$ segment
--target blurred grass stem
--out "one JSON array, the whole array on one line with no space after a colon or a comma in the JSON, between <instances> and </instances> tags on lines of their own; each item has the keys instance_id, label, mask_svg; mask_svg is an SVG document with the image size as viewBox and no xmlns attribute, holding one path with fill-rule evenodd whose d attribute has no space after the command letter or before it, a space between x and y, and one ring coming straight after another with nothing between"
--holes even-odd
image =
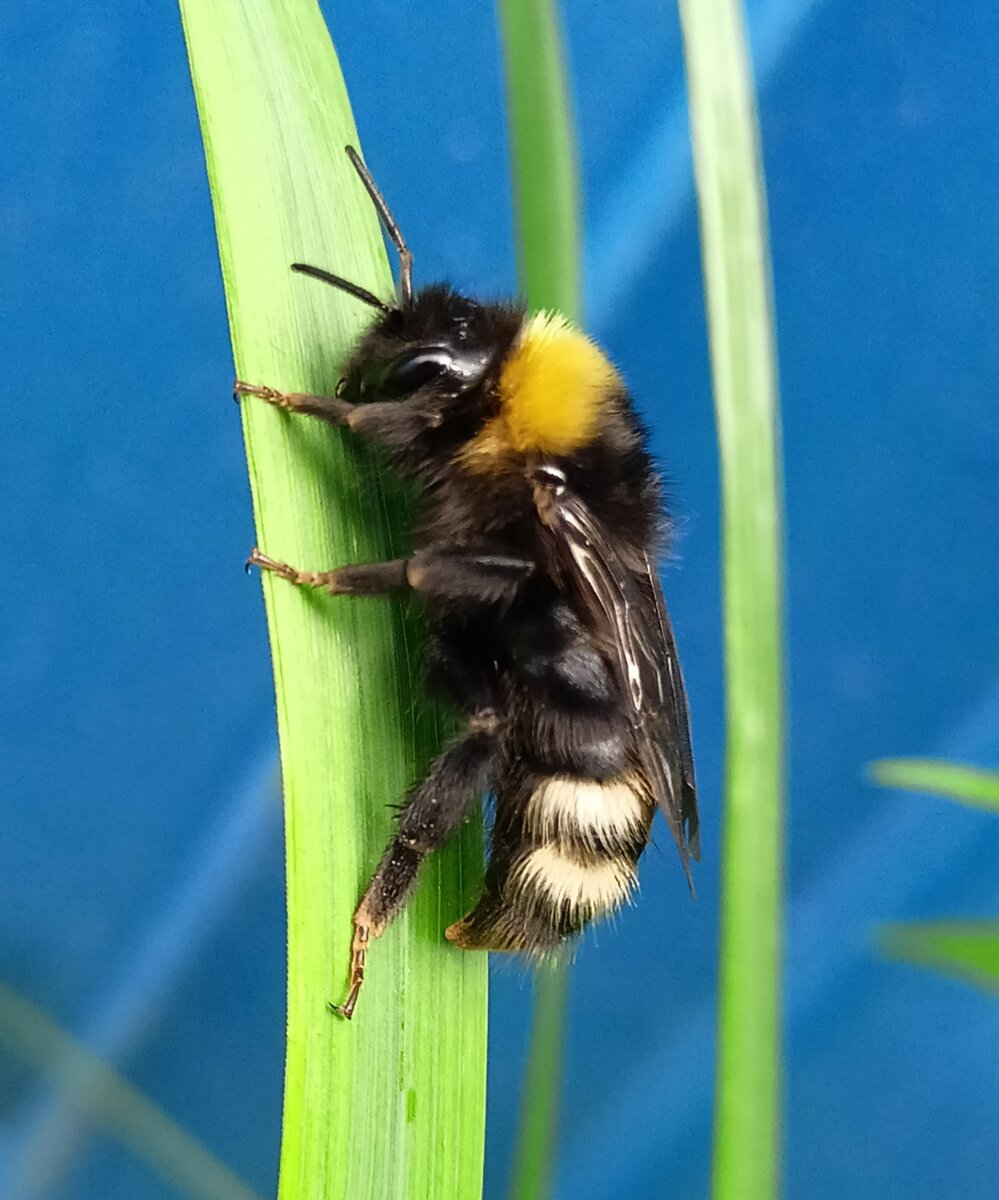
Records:
<instances>
[{"instance_id":1,"label":"blurred grass stem","mask_svg":"<svg viewBox=\"0 0 999 1200\"><path fill-rule=\"evenodd\" d=\"M256 1194L201 1144L124 1078L58 1026L37 1007L0 980L0 1041L10 1053L45 1075L95 1125L139 1155L182 1192L196 1200L257 1200ZM21 1195L29 1187L34 1195L48 1190L49 1182L36 1177L31 1180L14 1179L14 1189ZM51 1165L58 1170L58 1147L49 1147L56 1159Z\"/></svg>"},{"instance_id":2,"label":"blurred grass stem","mask_svg":"<svg viewBox=\"0 0 999 1200\"><path fill-rule=\"evenodd\" d=\"M680 0L694 157L722 483L723 599L726 681L726 762L723 847L719 1016L712 1188L715 1200L769 1200L779 1192L780 1021L784 778L784 737L780 440L766 209L753 83L741 6L736 0Z\"/></svg>"}]
</instances>

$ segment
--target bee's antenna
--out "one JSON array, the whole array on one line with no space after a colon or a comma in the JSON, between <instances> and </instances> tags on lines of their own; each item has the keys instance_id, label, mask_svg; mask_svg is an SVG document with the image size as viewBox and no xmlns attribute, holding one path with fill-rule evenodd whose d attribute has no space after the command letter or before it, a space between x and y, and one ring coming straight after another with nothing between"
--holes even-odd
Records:
<instances>
[{"instance_id":1,"label":"bee's antenna","mask_svg":"<svg viewBox=\"0 0 999 1200\"><path fill-rule=\"evenodd\" d=\"M333 286L349 294L355 298L387 314L396 311L369 291L361 286L323 269L308 264L295 263L290 266L295 272L310 276Z\"/></svg>"},{"instance_id":2,"label":"bee's antenna","mask_svg":"<svg viewBox=\"0 0 999 1200\"><path fill-rule=\"evenodd\" d=\"M347 145L345 150L367 191L375 207L385 231L399 255L400 263L399 293L402 306L409 306L412 301L412 255L394 218L385 200L360 156L354 147Z\"/></svg>"}]
</instances>

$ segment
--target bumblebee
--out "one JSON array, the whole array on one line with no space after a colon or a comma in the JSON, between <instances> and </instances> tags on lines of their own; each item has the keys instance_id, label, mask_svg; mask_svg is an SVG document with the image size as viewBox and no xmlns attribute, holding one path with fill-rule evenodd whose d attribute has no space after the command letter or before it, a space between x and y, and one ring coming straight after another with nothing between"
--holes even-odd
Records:
<instances>
[{"instance_id":1,"label":"bumblebee","mask_svg":"<svg viewBox=\"0 0 999 1200\"><path fill-rule=\"evenodd\" d=\"M636 869L657 807L663 811L690 881L689 861L699 857L698 814L687 702L677 651L655 564L665 523L661 487L628 392L614 367L594 343L556 312L527 313L521 304L481 303L440 284L413 291L411 252L358 152L345 148L401 261L394 304L324 269L296 263L292 269L330 284L376 310L374 320L355 348L334 396L290 394L237 381L236 392L352 431L380 445L423 492L409 558L307 572L254 550L248 562L300 586L324 588L335 595L370 596L408 589L424 599L428 612L427 666L430 683L462 713L465 727L405 798L394 835L359 902L354 918L349 994L336 1011L351 1018L361 989L369 945L401 910L414 886L421 863L458 829L472 806L492 793L496 813L482 895L474 910L444 931L457 948L546 954L628 900L637 885Z\"/></svg>"}]
</instances>

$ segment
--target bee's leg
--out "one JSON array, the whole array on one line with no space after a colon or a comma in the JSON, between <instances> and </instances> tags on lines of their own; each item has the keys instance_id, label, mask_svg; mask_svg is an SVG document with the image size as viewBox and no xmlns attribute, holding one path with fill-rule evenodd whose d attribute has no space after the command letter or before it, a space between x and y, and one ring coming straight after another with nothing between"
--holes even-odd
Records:
<instances>
[{"instance_id":1,"label":"bee's leg","mask_svg":"<svg viewBox=\"0 0 999 1200\"><path fill-rule=\"evenodd\" d=\"M401 401L376 401L360 404L353 404L336 395L321 395L305 393L283 393L271 387L254 385L237 380L234 386L234 397L250 396L258 398L287 411L312 416L331 424L345 427L391 449L403 449L418 435L441 424L442 418L439 412L420 403Z\"/></svg>"},{"instance_id":2,"label":"bee's leg","mask_svg":"<svg viewBox=\"0 0 999 1200\"><path fill-rule=\"evenodd\" d=\"M260 398L274 406L285 410L315 416L334 425L343 425L348 423L349 417L355 406L335 395L330 396L302 393L283 393L273 388L262 385L253 385L236 379L233 390L234 398L238 400L245 396Z\"/></svg>"},{"instance_id":3,"label":"bee's leg","mask_svg":"<svg viewBox=\"0 0 999 1200\"><path fill-rule=\"evenodd\" d=\"M403 907L416 882L419 866L428 854L440 848L461 825L472 804L482 798L489 786L492 766L497 751L500 718L493 710L484 710L471 717L466 735L440 753L424 780L409 795L400 813L398 832L387 849L365 891L354 916L355 931L351 954L350 989L345 1002L333 1010L349 1019L353 1015L364 977L365 961L370 942L378 937Z\"/></svg>"},{"instance_id":4,"label":"bee's leg","mask_svg":"<svg viewBox=\"0 0 999 1200\"><path fill-rule=\"evenodd\" d=\"M411 558L345 566L321 572L301 571L283 562L271 559L254 548L247 560L246 567L257 566L300 586L324 587L333 595L380 595L406 587L426 596L487 604L510 598L535 568L530 560L501 555L460 553L433 550L419 551Z\"/></svg>"},{"instance_id":5,"label":"bee's leg","mask_svg":"<svg viewBox=\"0 0 999 1200\"><path fill-rule=\"evenodd\" d=\"M519 588L534 573L535 565L531 560L506 554L428 548L417 552L408 561L406 567L407 582L413 590L428 597L486 605L512 599Z\"/></svg>"},{"instance_id":6,"label":"bee's leg","mask_svg":"<svg viewBox=\"0 0 999 1200\"><path fill-rule=\"evenodd\" d=\"M319 572L301 571L286 563L274 560L254 548L246 561L246 569L256 566L275 574L298 586L322 587L334 595L383 595L395 590L408 586L406 574L407 561L403 559L364 564L350 565Z\"/></svg>"}]
</instances>

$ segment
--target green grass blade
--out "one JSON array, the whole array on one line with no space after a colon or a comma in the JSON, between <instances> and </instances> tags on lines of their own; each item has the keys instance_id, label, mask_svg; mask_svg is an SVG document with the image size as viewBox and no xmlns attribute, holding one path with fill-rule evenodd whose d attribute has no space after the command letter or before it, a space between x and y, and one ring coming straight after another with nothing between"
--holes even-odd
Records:
<instances>
[{"instance_id":1,"label":"green grass blade","mask_svg":"<svg viewBox=\"0 0 999 1200\"><path fill-rule=\"evenodd\" d=\"M256 1200L256 1194L202 1145L130 1083L56 1024L31 1002L0 981L0 1042L8 1051L49 1078L91 1122L129 1147L184 1193L196 1200Z\"/></svg>"},{"instance_id":2,"label":"green grass blade","mask_svg":"<svg viewBox=\"0 0 999 1200\"><path fill-rule=\"evenodd\" d=\"M956 921L890 925L880 930L877 939L878 948L887 957L934 969L985 990L999 995L999 921Z\"/></svg>"},{"instance_id":3,"label":"green grass blade","mask_svg":"<svg viewBox=\"0 0 999 1200\"><path fill-rule=\"evenodd\" d=\"M679 0L688 83L722 481L727 754L722 884L722 932L713 1188L715 1200L766 1200L778 1191L782 893L784 765L781 528L778 407L765 201L752 78L740 4L735 0Z\"/></svg>"},{"instance_id":4,"label":"green grass blade","mask_svg":"<svg viewBox=\"0 0 999 1200\"><path fill-rule=\"evenodd\" d=\"M406 912L370 951L368 978L353 1024L331 1016L326 1006L346 993L352 908L392 833L391 809L425 765L438 737L411 652L419 637L395 601L336 599L291 588L268 577L263 582L274 665L286 815L289 944L287 1053L280 1189L283 1200L391 1200L478 1197L481 1193L485 1090L486 956L460 953L443 941L443 928L470 907L481 878L481 828L474 822L426 867L418 893ZM387 297L392 287L374 211L342 150L356 135L336 55L314 0L180 0L205 146L237 373L244 379L292 390L330 392L346 352L371 314L363 305L327 286L289 273L291 261L315 262ZM337 432L250 400L241 404L258 542L263 551L308 569L392 557L406 520L397 491L381 486L373 457ZM221 385L214 403L229 404Z\"/></svg>"},{"instance_id":5,"label":"green grass blade","mask_svg":"<svg viewBox=\"0 0 999 1200\"><path fill-rule=\"evenodd\" d=\"M570 107L557 13L552 0L500 0L498 8L504 52L508 119L511 143L520 284L531 310L555 309L575 321L580 321L580 201L574 123Z\"/></svg>"},{"instance_id":6,"label":"green grass blade","mask_svg":"<svg viewBox=\"0 0 999 1200\"><path fill-rule=\"evenodd\" d=\"M999 772L938 760L906 759L883 759L870 764L869 771L872 778L878 785L909 791L940 795L967 805L999 813Z\"/></svg>"},{"instance_id":7,"label":"green grass blade","mask_svg":"<svg viewBox=\"0 0 999 1200\"><path fill-rule=\"evenodd\" d=\"M580 322L580 206L577 156L557 12L551 0L500 0L498 8L503 43L513 175L520 283L530 310L557 310L574 321ZM568 963L535 972L533 1015L518 1134L509 1194L512 1200L543 1200L550 1192L555 1158L563 1037L569 973Z\"/></svg>"},{"instance_id":8,"label":"green grass blade","mask_svg":"<svg viewBox=\"0 0 999 1200\"><path fill-rule=\"evenodd\" d=\"M570 972L567 964L554 964L549 968L542 967L535 970L532 1023L521 1103L519 1125L509 1192L511 1200L545 1200L551 1192L557 1149L557 1125L562 1068L563 1036Z\"/></svg>"},{"instance_id":9,"label":"green grass blade","mask_svg":"<svg viewBox=\"0 0 999 1200\"><path fill-rule=\"evenodd\" d=\"M880 930L877 939L878 949L887 957L934 969L989 991L999 993L999 921L952 921L889 925ZM999 814L999 773L940 760L886 759L870 763L870 776L881 786L939 795L976 808Z\"/></svg>"}]
</instances>

